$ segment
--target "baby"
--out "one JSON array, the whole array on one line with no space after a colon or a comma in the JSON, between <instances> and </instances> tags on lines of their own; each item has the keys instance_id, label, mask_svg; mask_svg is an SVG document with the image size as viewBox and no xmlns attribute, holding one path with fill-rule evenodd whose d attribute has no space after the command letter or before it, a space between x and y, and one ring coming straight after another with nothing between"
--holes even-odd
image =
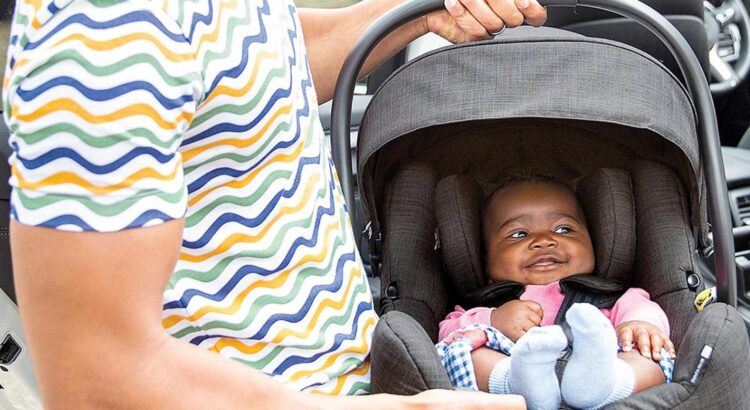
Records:
<instances>
[{"instance_id":1,"label":"baby","mask_svg":"<svg viewBox=\"0 0 750 410\"><path fill-rule=\"evenodd\" d=\"M555 363L569 343L560 326L553 325L564 298L559 283L561 279L575 275L591 273L594 269L594 252L583 212L573 192L567 185L553 178L537 175L524 175L507 178L486 201L482 211L482 225L488 275L491 281L509 280L526 284L522 297L495 308L481 307L465 311L458 306L440 325L440 338L444 344L467 333L453 332L468 325L483 324L491 327L512 341L507 355L484 346L485 335L482 330L477 344L477 330L467 332L475 347L471 355L477 388L494 393L512 393L524 396L530 409L558 409L562 396L569 405L578 408L598 408L665 381L665 376L657 361L674 358L674 347L669 338L669 326L665 314L643 289L629 288L610 309L598 309L589 304L574 304L565 316L572 333L572 352L560 384L555 373ZM622 351L618 353L618 337ZM631 349L635 341L638 351Z\"/></svg>"}]
</instances>

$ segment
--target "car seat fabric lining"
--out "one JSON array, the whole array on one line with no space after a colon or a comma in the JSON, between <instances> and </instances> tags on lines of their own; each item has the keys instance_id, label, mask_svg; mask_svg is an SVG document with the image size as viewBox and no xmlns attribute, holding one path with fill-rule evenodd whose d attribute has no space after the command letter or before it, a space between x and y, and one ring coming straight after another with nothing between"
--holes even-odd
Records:
<instances>
[{"instance_id":1,"label":"car seat fabric lining","mask_svg":"<svg viewBox=\"0 0 750 410\"><path fill-rule=\"evenodd\" d=\"M434 249L434 236L435 218L431 199L437 182L437 174L433 168L425 164L415 163L403 168L390 179L390 183L386 196L387 210L384 214L383 227L383 236L389 239L383 243L383 262L381 288L381 309L383 313L393 310L405 311L415 318L432 338L437 338L437 322L447 309L448 291L440 274L440 261Z\"/></svg>"},{"instance_id":2,"label":"car seat fabric lining","mask_svg":"<svg viewBox=\"0 0 750 410\"><path fill-rule=\"evenodd\" d=\"M612 279L625 284L629 283L634 261L636 247L635 228L635 213L632 186L630 175L624 170L606 168L598 170L587 176L576 185L576 192L589 224L597 262L595 269L596 274L601 277Z\"/></svg>"},{"instance_id":3,"label":"car seat fabric lining","mask_svg":"<svg viewBox=\"0 0 750 410\"><path fill-rule=\"evenodd\" d=\"M691 305L696 293L688 288L686 278L688 274L699 273L696 258L696 246L692 235L688 228L689 224L686 197L680 183L671 171L662 165L644 161L635 161L629 169L633 181L636 215L637 254L632 285L646 289L650 294L652 299L660 305L670 319L672 340L675 344L679 343L687 330L687 325L695 315L695 309L685 307Z\"/></svg>"}]
</instances>

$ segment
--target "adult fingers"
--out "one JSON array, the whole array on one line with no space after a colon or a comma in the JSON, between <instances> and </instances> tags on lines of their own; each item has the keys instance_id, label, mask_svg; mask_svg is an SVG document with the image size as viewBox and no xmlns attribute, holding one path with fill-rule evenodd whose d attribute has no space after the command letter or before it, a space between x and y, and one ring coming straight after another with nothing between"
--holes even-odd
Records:
<instances>
[{"instance_id":1,"label":"adult fingers","mask_svg":"<svg viewBox=\"0 0 750 410\"><path fill-rule=\"evenodd\" d=\"M620 344L624 352L630 351L632 349L633 337L633 333L632 328L628 326L625 326L619 329L619 334Z\"/></svg>"},{"instance_id":2,"label":"adult fingers","mask_svg":"<svg viewBox=\"0 0 750 410\"><path fill-rule=\"evenodd\" d=\"M432 409L482 409L495 410L499 408L506 409L526 409L525 401L522 396L514 395L501 395L479 392L440 390L429 390L404 399L420 407Z\"/></svg>"},{"instance_id":3,"label":"adult fingers","mask_svg":"<svg viewBox=\"0 0 750 410\"><path fill-rule=\"evenodd\" d=\"M542 6L535 0L515 0L517 7L524 16L525 21L532 26L541 26L547 21L547 12L546 8Z\"/></svg>"},{"instance_id":4,"label":"adult fingers","mask_svg":"<svg viewBox=\"0 0 750 410\"><path fill-rule=\"evenodd\" d=\"M503 15L496 12L486 0L459 0L468 11L481 26L481 29L487 32L497 32L504 28L507 25L514 28L502 17ZM523 16L519 11L518 16L522 22ZM503 1L513 1L511 0L500 0ZM477 33L480 29L476 28Z\"/></svg>"},{"instance_id":5,"label":"adult fingers","mask_svg":"<svg viewBox=\"0 0 750 410\"><path fill-rule=\"evenodd\" d=\"M484 3L491 12L499 17L507 27L516 27L520 25L524 22L524 16L515 2L516 0L463 0L466 1L475 1L480 3ZM521 1L525 0L517 0Z\"/></svg>"},{"instance_id":6,"label":"adult fingers","mask_svg":"<svg viewBox=\"0 0 750 410\"><path fill-rule=\"evenodd\" d=\"M639 328L636 332L635 335L639 348L641 355L647 358L651 358L650 347L650 336L648 331L643 328Z\"/></svg>"},{"instance_id":7,"label":"adult fingers","mask_svg":"<svg viewBox=\"0 0 750 410\"><path fill-rule=\"evenodd\" d=\"M472 13L463 5L462 0L445 0L445 8L453 18L461 31L463 31L469 38L467 39L480 39L489 37L488 31L480 24ZM448 40L455 42L459 42L459 39L449 39Z\"/></svg>"}]
</instances>

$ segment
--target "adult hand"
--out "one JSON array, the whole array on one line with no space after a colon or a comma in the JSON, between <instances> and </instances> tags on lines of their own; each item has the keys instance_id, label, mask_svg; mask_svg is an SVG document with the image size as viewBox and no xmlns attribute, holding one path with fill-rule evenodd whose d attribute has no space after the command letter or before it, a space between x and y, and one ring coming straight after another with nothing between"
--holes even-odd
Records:
<instances>
[{"instance_id":1,"label":"adult hand","mask_svg":"<svg viewBox=\"0 0 750 410\"><path fill-rule=\"evenodd\" d=\"M676 357L673 343L663 331L654 325L647 322L639 321L628 321L618 325L616 331L622 348L624 352L631 351L633 342L637 343L641 355L658 362L660 358L662 347L666 348L672 357Z\"/></svg>"},{"instance_id":2,"label":"adult hand","mask_svg":"<svg viewBox=\"0 0 750 410\"><path fill-rule=\"evenodd\" d=\"M540 26L545 23L547 17L546 8L540 6L537 0L445 0L445 10L425 16L424 23L428 31L435 33L453 43L457 43L490 38L496 33L507 27L516 27L521 25L524 21L533 26Z\"/></svg>"},{"instance_id":3,"label":"adult hand","mask_svg":"<svg viewBox=\"0 0 750 410\"><path fill-rule=\"evenodd\" d=\"M513 300L502 305L495 309L491 314L491 325L513 341L514 343L531 328L540 325L544 314L543 309L540 304L532 301L524 300Z\"/></svg>"},{"instance_id":4,"label":"adult hand","mask_svg":"<svg viewBox=\"0 0 750 410\"><path fill-rule=\"evenodd\" d=\"M480 392L464 391L438 390L429 390L407 398L415 408L436 409L489 409L493 410L518 409L526 409L525 401L522 396L514 395L499 395Z\"/></svg>"}]
</instances>

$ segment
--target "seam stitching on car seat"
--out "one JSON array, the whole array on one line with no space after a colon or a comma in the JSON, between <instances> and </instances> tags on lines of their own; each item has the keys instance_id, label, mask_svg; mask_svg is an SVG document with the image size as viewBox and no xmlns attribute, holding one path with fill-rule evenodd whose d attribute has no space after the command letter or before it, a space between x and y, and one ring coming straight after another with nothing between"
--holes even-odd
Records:
<instances>
[{"instance_id":1,"label":"seam stitching on car seat","mask_svg":"<svg viewBox=\"0 0 750 410\"><path fill-rule=\"evenodd\" d=\"M630 255L630 262L629 260L630 269L633 270L636 262L635 262L638 246L637 221L637 210L636 205L635 190L632 173L624 170L623 171L626 176L629 193L628 197L630 204L630 210L632 217L630 220L633 224L631 232L632 241ZM633 282L632 274L630 274L627 282Z\"/></svg>"},{"instance_id":2,"label":"seam stitching on car seat","mask_svg":"<svg viewBox=\"0 0 750 410\"><path fill-rule=\"evenodd\" d=\"M615 230L617 230L618 224L618 214L616 206L613 195L613 190L611 185L611 181L609 177L606 177L605 180L610 200L610 205L613 210L613 219ZM615 232L612 242L612 247L608 251L608 260L606 261L606 265L607 277L609 278L611 274L612 263L614 256L614 250L617 249L618 241L618 236ZM608 172L605 170L603 170L603 175L608 176Z\"/></svg>"},{"instance_id":3,"label":"seam stitching on car seat","mask_svg":"<svg viewBox=\"0 0 750 410\"><path fill-rule=\"evenodd\" d=\"M472 276L471 281L473 286L477 272L475 271L474 260L477 255L472 254L472 250L469 244L469 240L467 236L465 229L461 229L462 237L464 244L465 248L469 254L469 268L471 272ZM460 221L466 221L466 215L464 211L458 202L458 197L456 194L454 197L454 204L458 210ZM457 192L458 187L457 180L459 178L454 178L452 182L454 186L454 192Z\"/></svg>"},{"instance_id":4,"label":"seam stitching on car seat","mask_svg":"<svg viewBox=\"0 0 750 410\"><path fill-rule=\"evenodd\" d=\"M685 234L686 247L689 249L689 253L691 256L688 261L690 270L694 272L696 271L693 258L693 250L691 247L690 239L693 233L688 227L690 224L690 218L686 209L686 204L690 202L686 200L682 187L679 181L670 170L669 176L676 190L680 200L679 206L681 217L680 225L684 228Z\"/></svg>"}]
</instances>

